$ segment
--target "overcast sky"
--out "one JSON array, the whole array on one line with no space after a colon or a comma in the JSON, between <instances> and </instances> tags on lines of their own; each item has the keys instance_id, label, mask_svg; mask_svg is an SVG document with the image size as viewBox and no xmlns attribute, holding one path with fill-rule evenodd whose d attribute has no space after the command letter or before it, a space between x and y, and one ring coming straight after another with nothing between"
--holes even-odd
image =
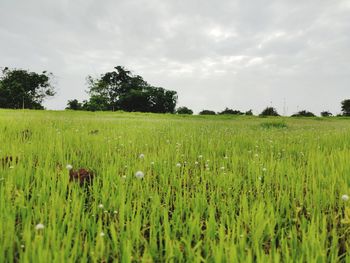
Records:
<instances>
[{"instance_id":1,"label":"overcast sky","mask_svg":"<svg viewBox=\"0 0 350 263\"><path fill-rule=\"evenodd\" d=\"M305 108L316 113L327 109L335 113L340 112L340 101L350 97L350 0L292 0L288 1L240 0L105 0L101 1L93 0L0 0L0 67L6 66L39 71L47 70L54 73L58 94L44 103L48 109L63 109L68 99L86 99L86 75L98 76L104 72L111 71L115 65L122 65L141 76L152 85L177 90L179 97L179 106L186 105L197 112L203 109L221 110L226 107L243 110L252 109L257 114L266 106L273 105L283 115L285 102L288 115Z\"/></svg>"}]
</instances>

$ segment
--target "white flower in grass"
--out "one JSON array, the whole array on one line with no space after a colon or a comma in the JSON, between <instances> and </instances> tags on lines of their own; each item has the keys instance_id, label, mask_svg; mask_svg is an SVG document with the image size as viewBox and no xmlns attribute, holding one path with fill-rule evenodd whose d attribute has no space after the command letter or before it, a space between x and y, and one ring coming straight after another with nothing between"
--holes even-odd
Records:
<instances>
[{"instance_id":1,"label":"white flower in grass","mask_svg":"<svg viewBox=\"0 0 350 263\"><path fill-rule=\"evenodd\" d=\"M138 171L135 173L135 177L139 179L142 179L144 177L144 173L142 171Z\"/></svg>"},{"instance_id":2,"label":"white flower in grass","mask_svg":"<svg viewBox=\"0 0 350 263\"><path fill-rule=\"evenodd\" d=\"M197 160L195 163L195 165L198 165L199 164Z\"/></svg>"},{"instance_id":3,"label":"white flower in grass","mask_svg":"<svg viewBox=\"0 0 350 263\"><path fill-rule=\"evenodd\" d=\"M348 201L349 200L349 196L345 194L343 195L341 196L343 197L341 197L343 201Z\"/></svg>"},{"instance_id":4,"label":"white flower in grass","mask_svg":"<svg viewBox=\"0 0 350 263\"><path fill-rule=\"evenodd\" d=\"M198 158L201 159L204 157L201 155L199 155Z\"/></svg>"},{"instance_id":5,"label":"white flower in grass","mask_svg":"<svg viewBox=\"0 0 350 263\"><path fill-rule=\"evenodd\" d=\"M144 159L145 155L141 153L139 156L140 159Z\"/></svg>"},{"instance_id":6,"label":"white flower in grass","mask_svg":"<svg viewBox=\"0 0 350 263\"><path fill-rule=\"evenodd\" d=\"M268 170L265 168L263 168L262 171L265 172Z\"/></svg>"},{"instance_id":7,"label":"white flower in grass","mask_svg":"<svg viewBox=\"0 0 350 263\"><path fill-rule=\"evenodd\" d=\"M228 156L224 156L224 159L228 159Z\"/></svg>"},{"instance_id":8,"label":"white flower in grass","mask_svg":"<svg viewBox=\"0 0 350 263\"><path fill-rule=\"evenodd\" d=\"M21 248L25 248L25 245L23 244L22 243Z\"/></svg>"},{"instance_id":9,"label":"white flower in grass","mask_svg":"<svg viewBox=\"0 0 350 263\"><path fill-rule=\"evenodd\" d=\"M72 170L73 168L73 166L69 164L67 165L66 166L67 171L68 170Z\"/></svg>"},{"instance_id":10,"label":"white flower in grass","mask_svg":"<svg viewBox=\"0 0 350 263\"><path fill-rule=\"evenodd\" d=\"M37 230L41 230L45 228L45 226L41 223L40 223L36 225L35 228Z\"/></svg>"},{"instance_id":11,"label":"white flower in grass","mask_svg":"<svg viewBox=\"0 0 350 263\"><path fill-rule=\"evenodd\" d=\"M181 163L177 163L176 166L177 167L181 167Z\"/></svg>"},{"instance_id":12,"label":"white flower in grass","mask_svg":"<svg viewBox=\"0 0 350 263\"><path fill-rule=\"evenodd\" d=\"M104 237L105 236L104 232L100 232L99 236L100 234L100 237Z\"/></svg>"},{"instance_id":13,"label":"white flower in grass","mask_svg":"<svg viewBox=\"0 0 350 263\"><path fill-rule=\"evenodd\" d=\"M103 204L99 204L98 207L100 209L102 209L104 207Z\"/></svg>"}]
</instances>

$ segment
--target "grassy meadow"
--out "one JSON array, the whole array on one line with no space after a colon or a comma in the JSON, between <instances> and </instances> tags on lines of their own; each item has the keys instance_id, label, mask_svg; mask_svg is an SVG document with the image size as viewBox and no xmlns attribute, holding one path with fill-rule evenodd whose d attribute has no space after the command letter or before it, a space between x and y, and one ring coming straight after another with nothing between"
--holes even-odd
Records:
<instances>
[{"instance_id":1,"label":"grassy meadow","mask_svg":"<svg viewBox=\"0 0 350 263\"><path fill-rule=\"evenodd\" d=\"M212 116L179 116L135 113L107 113L0 110L0 262L327 262L350 261L350 201L345 195L350 195L350 118L275 118ZM76 181L70 181L67 164L76 169L83 168L94 173L93 183L82 186Z\"/></svg>"}]
</instances>

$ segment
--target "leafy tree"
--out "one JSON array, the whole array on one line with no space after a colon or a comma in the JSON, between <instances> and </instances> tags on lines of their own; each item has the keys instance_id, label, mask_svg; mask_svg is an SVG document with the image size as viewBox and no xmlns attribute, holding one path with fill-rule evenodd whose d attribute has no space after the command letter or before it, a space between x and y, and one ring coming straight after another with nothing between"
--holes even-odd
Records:
<instances>
[{"instance_id":1,"label":"leafy tree","mask_svg":"<svg viewBox=\"0 0 350 263\"><path fill-rule=\"evenodd\" d=\"M304 110L300 111L299 112L292 115L290 116L293 117L315 117L315 114L311 112Z\"/></svg>"},{"instance_id":2,"label":"leafy tree","mask_svg":"<svg viewBox=\"0 0 350 263\"><path fill-rule=\"evenodd\" d=\"M54 88L50 81L53 77L53 73L48 73L44 71L40 74L21 69L10 69L6 67L1 71L0 80L0 108L10 108L17 109L21 108L36 109L43 109L42 103L46 97L52 96L56 95L55 94Z\"/></svg>"},{"instance_id":3,"label":"leafy tree","mask_svg":"<svg viewBox=\"0 0 350 263\"><path fill-rule=\"evenodd\" d=\"M108 110L108 105L106 101L106 98L96 95L94 95L87 101L88 100L83 101L82 109L84 110L91 111L104 111Z\"/></svg>"},{"instance_id":4,"label":"leafy tree","mask_svg":"<svg viewBox=\"0 0 350 263\"><path fill-rule=\"evenodd\" d=\"M239 115L243 115L244 113L238 110L236 110L230 109L226 107L225 110L224 110L218 114L224 114Z\"/></svg>"},{"instance_id":5,"label":"leafy tree","mask_svg":"<svg viewBox=\"0 0 350 263\"><path fill-rule=\"evenodd\" d=\"M174 91L166 90L163 88L150 86L140 75L134 75L123 67L117 66L114 71L102 74L100 78L95 79L90 76L88 77L89 93L91 97L90 101L86 103L85 109L90 110L113 110L136 111L145 112L168 113L174 113L177 100L177 93Z\"/></svg>"},{"instance_id":6,"label":"leafy tree","mask_svg":"<svg viewBox=\"0 0 350 263\"><path fill-rule=\"evenodd\" d=\"M246 110L245 115L250 116L251 116L253 115L253 111L251 109L247 111Z\"/></svg>"},{"instance_id":7,"label":"leafy tree","mask_svg":"<svg viewBox=\"0 0 350 263\"><path fill-rule=\"evenodd\" d=\"M203 110L198 114L201 115L216 115L215 111L209 110Z\"/></svg>"},{"instance_id":8,"label":"leafy tree","mask_svg":"<svg viewBox=\"0 0 350 263\"><path fill-rule=\"evenodd\" d=\"M275 108L271 107L266 107L260 114L259 116L280 116Z\"/></svg>"},{"instance_id":9,"label":"leafy tree","mask_svg":"<svg viewBox=\"0 0 350 263\"><path fill-rule=\"evenodd\" d=\"M69 110L82 110L82 103L81 103L76 99L72 99L74 100L68 100L66 109Z\"/></svg>"},{"instance_id":10,"label":"leafy tree","mask_svg":"<svg viewBox=\"0 0 350 263\"><path fill-rule=\"evenodd\" d=\"M345 99L347 100L343 100L341 103L341 109L344 116L350 116L350 99Z\"/></svg>"},{"instance_id":11,"label":"leafy tree","mask_svg":"<svg viewBox=\"0 0 350 263\"><path fill-rule=\"evenodd\" d=\"M323 111L322 113L321 111L321 116L324 117L329 117L334 115L330 112L328 111Z\"/></svg>"},{"instance_id":12,"label":"leafy tree","mask_svg":"<svg viewBox=\"0 0 350 263\"><path fill-rule=\"evenodd\" d=\"M151 112L160 113L174 113L177 101L177 94L175 91L167 90L163 89L165 88L155 87L148 87L146 94L148 95L148 99L150 107L149 111Z\"/></svg>"},{"instance_id":13,"label":"leafy tree","mask_svg":"<svg viewBox=\"0 0 350 263\"><path fill-rule=\"evenodd\" d=\"M179 107L176 111L177 114L187 114L192 115L193 113L194 112L190 109L186 107Z\"/></svg>"}]
</instances>

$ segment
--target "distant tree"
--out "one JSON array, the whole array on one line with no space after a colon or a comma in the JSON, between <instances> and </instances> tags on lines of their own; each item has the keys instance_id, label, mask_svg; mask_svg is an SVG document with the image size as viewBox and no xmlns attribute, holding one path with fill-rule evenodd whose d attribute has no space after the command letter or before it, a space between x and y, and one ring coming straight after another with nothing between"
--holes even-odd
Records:
<instances>
[{"instance_id":1,"label":"distant tree","mask_svg":"<svg viewBox=\"0 0 350 263\"><path fill-rule=\"evenodd\" d=\"M334 115L330 112L328 111L322 111L321 114L322 117L329 117Z\"/></svg>"},{"instance_id":2,"label":"distant tree","mask_svg":"<svg viewBox=\"0 0 350 263\"><path fill-rule=\"evenodd\" d=\"M198 114L201 115L216 115L215 111L209 110L203 110Z\"/></svg>"},{"instance_id":3,"label":"distant tree","mask_svg":"<svg viewBox=\"0 0 350 263\"><path fill-rule=\"evenodd\" d=\"M341 107L342 113L344 116L350 116L350 99L345 99L347 100L343 100L341 103Z\"/></svg>"},{"instance_id":4,"label":"distant tree","mask_svg":"<svg viewBox=\"0 0 350 263\"><path fill-rule=\"evenodd\" d=\"M81 103L76 99L72 99L74 100L68 100L66 109L69 110L82 110L82 103Z\"/></svg>"},{"instance_id":5,"label":"distant tree","mask_svg":"<svg viewBox=\"0 0 350 263\"><path fill-rule=\"evenodd\" d=\"M89 100L87 100L83 101L82 105L82 109L88 111L105 111L109 110L108 105L105 98L101 96L96 95L92 95Z\"/></svg>"},{"instance_id":6,"label":"distant tree","mask_svg":"<svg viewBox=\"0 0 350 263\"><path fill-rule=\"evenodd\" d=\"M184 106L185 107L179 107L176 111L177 114L187 114L192 115L193 113L194 112L190 109Z\"/></svg>"},{"instance_id":7,"label":"distant tree","mask_svg":"<svg viewBox=\"0 0 350 263\"><path fill-rule=\"evenodd\" d=\"M244 113L238 110L236 110L230 109L226 107L223 111L218 113L219 114L224 114L239 115L243 115Z\"/></svg>"},{"instance_id":8,"label":"distant tree","mask_svg":"<svg viewBox=\"0 0 350 263\"><path fill-rule=\"evenodd\" d=\"M315 114L311 112L304 110L300 111L299 112L292 115L290 116L293 117L315 117Z\"/></svg>"},{"instance_id":9,"label":"distant tree","mask_svg":"<svg viewBox=\"0 0 350 263\"><path fill-rule=\"evenodd\" d=\"M132 74L122 66L116 66L113 71L102 74L100 78L95 79L90 76L88 78L88 82L89 88L88 92L91 97L89 102L85 103L85 108L89 110L113 110L136 111L145 112L168 113L174 113L177 101L177 92L158 87L155 87L148 84L141 76ZM96 105L97 102L100 105Z\"/></svg>"},{"instance_id":10,"label":"distant tree","mask_svg":"<svg viewBox=\"0 0 350 263\"><path fill-rule=\"evenodd\" d=\"M253 111L251 110L249 110L245 112L245 115L250 116L254 115L253 114Z\"/></svg>"},{"instance_id":11,"label":"distant tree","mask_svg":"<svg viewBox=\"0 0 350 263\"><path fill-rule=\"evenodd\" d=\"M56 95L55 94L54 88L50 81L53 77L53 73L48 73L44 71L40 74L21 69L10 69L6 67L1 71L0 80L0 108L10 108L17 109L21 108L34 109L43 109L42 103L46 97L52 96Z\"/></svg>"},{"instance_id":12,"label":"distant tree","mask_svg":"<svg viewBox=\"0 0 350 263\"><path fill-rule=\"evenodd\" d=\"M280 116L275 108L271 107L266 107L260 114L259 116Z\"/></svg>"}]
</instances>

